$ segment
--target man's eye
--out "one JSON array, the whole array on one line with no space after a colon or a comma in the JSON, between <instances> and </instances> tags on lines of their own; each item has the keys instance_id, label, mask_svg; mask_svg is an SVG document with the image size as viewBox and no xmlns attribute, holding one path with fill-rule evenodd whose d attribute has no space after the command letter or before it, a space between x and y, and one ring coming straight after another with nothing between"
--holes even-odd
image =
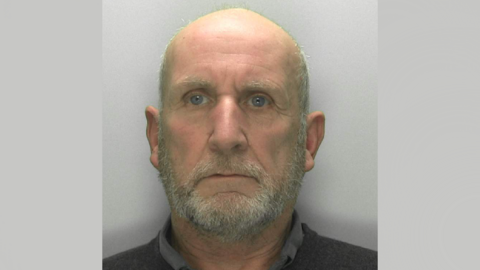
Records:
<instances>
[{"instance_id":1,"label":"man's eye","mask_svg":"<svg viewBox=\"0 0 480 270\"><path fill-rule=\"evenodd\" d=\"M206 103L208 101L207 98L202 95L195 95L190 97L190 103L192 103L194 105L200 105Z\"/></svg>"},{"instance_id":2,"label":"man's eye","mask_svg":"<svg viewBox=\"0 0 480 270\"><path fill-rule=\"evenodd\" d=\"M263 107L265 105L269 104L269 102L265 97L261 96L255 96L251 98L250 101L251 104L256 107Z\"/></svg>"}]
</instances>

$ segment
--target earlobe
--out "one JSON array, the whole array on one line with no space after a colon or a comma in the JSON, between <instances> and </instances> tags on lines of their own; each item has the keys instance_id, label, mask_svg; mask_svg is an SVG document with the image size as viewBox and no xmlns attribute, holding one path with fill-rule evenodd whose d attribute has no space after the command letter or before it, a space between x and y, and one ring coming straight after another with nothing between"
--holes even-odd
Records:
<instances>
[{"instance_id":1,"label":"earlobe","mask_svg":"<svg viewBox=\"0 0 480 270\"><path fill-rule=\"evenodd\" d=\"M306 157L305 162L305 172L307 172L311 170L312 168L313 170L314 164L314 160L312 156L309 151L306 151L305 153Z\"/></svg>"},{"instance_id":2,"label":"earlobe","mask_svg":"<svg viewBox=\"0 0 480 270\"><path fill-rule=\"evenodd\" d=\"M314 166L314 159L316 155L318 149L324 137L325 127L325 117L323 113L319 111L310 113L307 117L307 130L306 147L306 151L305 172L310 171Z\"/></svg>"},{"instance_id":3,"label":"earlobe","mask_svg":"<svg viewBox=\"0 0 480 270\"><path fill-rule=\"evenodd\" d=\"M147 123L146 134L150 147L151 153L150 160L152 164L155 168L158 168L158 139L159 111L155 108L151 106L148 106L145 111L145 114L147 119Z\"/></svg>"}]
</instances>

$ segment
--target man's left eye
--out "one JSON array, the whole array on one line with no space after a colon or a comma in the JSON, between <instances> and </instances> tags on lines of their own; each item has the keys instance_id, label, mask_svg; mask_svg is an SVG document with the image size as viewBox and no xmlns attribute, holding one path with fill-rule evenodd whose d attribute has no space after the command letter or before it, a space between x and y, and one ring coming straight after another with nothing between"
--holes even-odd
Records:
<instances>
[{"instance_id":1,"label":"man's left eye","mask_svg":"<svg viewBox=\"0 0 480 270\"><path fill-rule=\"evenodd\" d=\"M261 96L255 96L251 98L249 102L254 106L257 107L263 107L265 105L269 104L269 102L265 97Z\"/></svg>"}]
</instances>

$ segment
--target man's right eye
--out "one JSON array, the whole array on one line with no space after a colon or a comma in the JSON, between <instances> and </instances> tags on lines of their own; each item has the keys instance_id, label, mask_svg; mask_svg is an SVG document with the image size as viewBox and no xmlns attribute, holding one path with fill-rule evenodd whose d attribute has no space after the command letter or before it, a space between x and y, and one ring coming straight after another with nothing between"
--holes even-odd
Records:
<instances>
[{"instance_id":1,"label":"man's right eye","mask_svg":"<svg viewBox=\"0 0 480 270\"><path fill-rule=\"evenodd\" d=\"M194 95L190 97L190 103L192 103L194 105L200 105L206 103L208 100L205 96L201 95Z\"/></svg>"}]
</instances>

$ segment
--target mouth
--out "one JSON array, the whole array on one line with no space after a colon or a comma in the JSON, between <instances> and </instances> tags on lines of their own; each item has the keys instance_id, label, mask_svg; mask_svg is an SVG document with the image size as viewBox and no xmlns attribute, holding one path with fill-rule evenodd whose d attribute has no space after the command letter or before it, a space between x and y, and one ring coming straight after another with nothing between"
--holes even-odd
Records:
<instances>
[{"instance_id":1,"label":"mouth","mask_svg":"<svg viewBox=\"0 0 480 270\"><path fill-rule=\"evenodd\" d=\"M240 177L248 177L250 176L239 174L213 174L207 177L219 177L223 178Z\"/></svg>"},{"instance_id":2,"label":"mouth","mask_svg":"<svg viewBox=\"0 0 480 270\"><path fill-rule=\"evenodd\" d=\"M247 179L245 178L252 179L259 184L259 180L255 177L250 175L238 173L231 173L227 172L225 173L216 173L210 174L198 179L195 183L195 187L202 182L206 181L209 182L213 181L216 182L238 182L235 180L239 180L243 181Z\"/></svg>"},{"instance_id":3,"label":"mouth","mask_svg":"<svg viewBox=\"0 0 480 270\"><path fill-rule=\"evenodd\" d=\"M240 195L249 197L251 194L255 194L259 188L258 180L254 177L248 175L248 174L229 172L222 172L218 173L214 172L215 173L206 174L206 177L202 178L195 187L199 195L207 197L216 196L222 197L227 196L229 197L233 195L235 196Z\"/></svg>"},{"instance_id":4,"label":"mouth","mask_svg":"<svg viewBox=\"0 0 480 270\"><path fill-rule=\"evenodd\" d=\"M247 178L251 180L253 180L258 183L260 183L258 179L255 177L250 175L229 173L222 173L218 174L213 174L206 177L201 180L203 180L207 179L207 178L211 180L231 180L231 181L243 179Z\"/></svg>"}]
</instances>

